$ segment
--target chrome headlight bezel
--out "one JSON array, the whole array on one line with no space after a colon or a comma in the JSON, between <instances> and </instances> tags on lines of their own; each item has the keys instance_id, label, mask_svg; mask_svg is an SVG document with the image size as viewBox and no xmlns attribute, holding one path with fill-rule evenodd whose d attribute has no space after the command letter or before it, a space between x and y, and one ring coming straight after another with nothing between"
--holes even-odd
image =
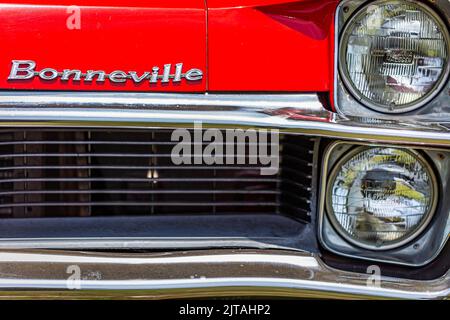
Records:
<instances>
[{"instance_id":1,"label":"chrome headlight bezel","mask_svg":"<svg viewBox=\"0 0 450 320\"><path fill-rule=\"evenodd\" d=\"M406 145L349 141L323 141L325 145L323 151L319 193L318 214L317 223L319 242L324 249L337 255L378 262L417 267L426 265L438 256L443 249L449 237L448 228L450 221L450 201L439 201L442 195L450 193L450 150L439 148L419 146L410 147ZM328 181L332 170L336 167L336 163L350 151L361 146L366 147L382 147L407 149L413 149L423 155L424 159L429 163L435 175L437 184L435 208L426 225L410 241L386 250L376 250L362 247L347 240L334 227L327 213L326 202Z\"/></svg>"},{"instance_id":2,"label":"chrome headlight bezel","mask_svg":"<svg viewBox=\"0 0 450 320\"><path fill-rule=\"evenodd\" d=\"M335 109L340 113L351 116L379 117L380 118L409 115L420 115L423 120L438 118L441 119L448 113L448 119L450 122L450 109L448 105L448 101L450 94L450 35L449 31L450 15L450 3L446 0L436 0L429 3L424 3L408 0L401 0L407 2L411 2L415 5L419 5L429 12L444 30L443 34L447 45L447 61L445 69L441 72L440 81L436 83L433 89L428 92L425 96L409 105L398 106L400 108L389 111L387 105L378 105L362 97L353 86L345 70L343 62L346 58L341 52L343 46L343 41L350 23L365 7L381 1L385 2L390 0L342 0L337 8L335 20L335 64L336 70L334 78L334 95L333 99Z\"/></svg>"},{"instance_id":3,"label":"chrome headlight bezel","mask_svg":"<svg viewBox=\"0 0 450 320\"><path fill-rule=\"evenodd\" d=\"M376 147L364 146L357 146L342 156L332 168L328 178L325 192L326 196L325 203L325 207L327 215L332 225L341 236L347 241L361 248L372 250L383 251L399 247L412 241L419 235L420 235L430 222L436 210L437 204L438 185L436 176L433 169L430 164L420 153L415 150L410 150L402 148L394 148L396 149L400 149L414 156L426 170L428 175L429 175L432 189L431 192L431 204L428 209L419 225L414 228L414 231L407 236L391 243L380 246L372 245L357 240L349 235L342 227L337 219L333 209L332 203L331 190L333 183L342 167L342 165L346 163L356 155L361 152Z\"/></svg>"}]
</instances>

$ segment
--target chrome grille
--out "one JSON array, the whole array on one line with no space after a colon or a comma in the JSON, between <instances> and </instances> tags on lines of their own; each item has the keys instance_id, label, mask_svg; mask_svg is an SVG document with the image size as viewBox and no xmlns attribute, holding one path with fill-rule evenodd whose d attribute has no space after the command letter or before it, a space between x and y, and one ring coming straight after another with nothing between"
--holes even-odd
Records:
<instances>
[{"instance_id":1,"label":"chrome grille","mask_svg":"<svg viewBox=\"0 0 450 320\"><path fill-rule=\"evenodd\" d=\"M0 130L0 218L115 216L189 214L244 214L248 213L283 214L309 221L311 194L313 149L315 141L308 138L286 135L281 136L281 169L275 176L260 175L260 165L173 165L170 152L177 142L171 142L171 130L44 129Z\"/></svg>"}]
</instances>

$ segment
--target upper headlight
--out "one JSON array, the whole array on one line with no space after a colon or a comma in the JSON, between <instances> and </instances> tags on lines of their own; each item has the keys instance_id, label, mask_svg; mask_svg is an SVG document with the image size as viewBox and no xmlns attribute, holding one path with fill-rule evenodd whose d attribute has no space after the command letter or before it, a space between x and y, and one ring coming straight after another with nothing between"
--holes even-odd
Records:
<instances>
[{"instance_id":1,"label":"upper headlight","mask_svg":"<svg viewBox=\"0 0 450 320\"><path fill-rule=\"evenodd\" d=\"M362 247L372 249L387 249L399 246L412 239L425 228L433 213L437 194L436 179L432 170L425 159L418 153L404 149L376 147L372 148L360 147L345 156L341 161L337 163L330 176L327 193L327 211L331 221L339 233L349 241Z\"/></svg>"},{"instance_id":2,"label":"upper headlight","mask_svg":"<svg viewBox=\"0 0 450 320\"><path fill-rule=\"evenodd\" d=\"M353 95L370 108L380 111L394 113L410 111L419 107L431 99L445 83L449 69L448 52L450 43L448 31L444 22L427 6L417 1L401 0L381 0L370 3L357 12L348 22L342 33L339 56L339 68L344 82Z\"/></svg>"}]
</instances>

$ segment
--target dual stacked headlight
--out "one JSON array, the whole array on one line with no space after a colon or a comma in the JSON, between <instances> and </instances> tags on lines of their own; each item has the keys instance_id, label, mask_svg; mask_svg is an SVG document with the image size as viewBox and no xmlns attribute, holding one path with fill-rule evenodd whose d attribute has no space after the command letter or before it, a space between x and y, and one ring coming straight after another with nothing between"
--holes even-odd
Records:
<instances>
[{"instance_id":1,"label":"dual stacked headlight","mask_svg":"<svg viewBox=\"0 0 450 320\"><path fill-rule=\"evenodd\" d=\"M360 247L376 250L384 250L400 246L412 240L425 228L432 217L436 207L437 185L436 178L432 169L426 160L418 152L406 149L386 147L372 147L360 146L350 151L339 160L335 165L329 176L326 193L326 207L330 221L343 238Z\"/></svg>"},{"instance_id":2,"label":"dual stacked headlight","mask_svg":"<svg viewBox=\"0 0 450 320\"><path fill-rule=\"evenodd\" d=\"M331 144L325 152L319 222L321 243L329 250L348 256L416 266L429 262L441 249L447 238L450 205L443 201L437 206L438 195L450 192L450 171L442 168L450 167L450 151L445 149L419 148L417 150L391 146L375 146L371 144L338 142ZM339 6L336 15L336 29L339 33L338 69L335 106L346 115L374 115L364 107L383 113L401 113L415 110L427 104L426 108L414 113L442 112L442 107L448 107L448 96L443 89L448 88L450 39L447 23L441 16L449 17L450 5L436 0L436 11L424 1L402 0L343 0Z\"/></svg>"},{"instance_id":3,"label":"dual stacked headlight","mask_svg":"<svg viewBox=\"0 0 450 320\"><path fill-rule=\"evenodd\" d=\"M346 87L354 97L366 106L377 111L392 113L397 113L409 111L419 108L432 99L444 85L448 77L449 69L448 53L450 44L450 39L447 27L441 18L428 6L418 1L404 0L380 0L370 2L358 10L349 20L343 30L339 48L339 66L341 77Z\"/></svg>"}]
</instances>

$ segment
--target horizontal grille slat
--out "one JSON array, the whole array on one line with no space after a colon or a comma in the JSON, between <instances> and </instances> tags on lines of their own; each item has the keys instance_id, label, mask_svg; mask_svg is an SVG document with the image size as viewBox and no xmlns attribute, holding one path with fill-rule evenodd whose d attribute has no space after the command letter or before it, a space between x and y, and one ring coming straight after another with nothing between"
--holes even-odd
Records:
<instances>
[{"instance_id":1,"label":"horizontal grille slat","mask_svg":"<svg viewBox=\"0 0 450 320\"><path fill-rule=\"evenodd\" d=\"M0 196L12 195L27 194L75 194L79 193L84 194L96 194L94 193L103 194L112 194L116 193L131 194L198 194L272 194L280 194L280 191L266 190L255 190L257 191L248 190L242 191L244 190L131 190L127 189L121 190L95 190L89 189L91 190L36 190L20 191L0 192Z\"/></svg>"},{"instance_id":2,"label":"horizontal grille slat","mask_svg":"<svg viewBox=\"0 0 450 320\"><path fill-rule=\"evenodd\" d=\"M58 158L63 157L68 157L72 158L77 157L101 157L112 158L116 157L121 158L147 158L145 159L154 158L172 158L172 155L170 153L166 154L146 153L16 153L14 154L0 154L0 159L5 158L33 157L54 157ZM224 155L224 159L234 159L234 156L230 156ZM246 158L250 159L259 157L256 155L254 156L246 156ZM193 158L202 158L202 155L192 155Z\"/></svg>"},{"instance_id":3,"label":"horizontal grille slat","mask_svg":"<svg viewBox=\"0 0 450 320\"><path fill-rule=\"evenodd\" d=\"M310 165L310 164L307 159L302 158L298 156L290 154L285 154L284 157L285 160L289 160L296 163L300 163L304 165Z\"/></svg>"},{"instance_id":4,"label":"horizontal grille slat","mask_svg":"<svg viewBox=\"0 0 450 320\"><path fill-rule=\"evenodd\" d=\"M24 166L4 167L0 167L0 171L21 170L50 170L91 169L107 169L118 170L122 169L131 170L146 170L150 169L165 170L242 170L252 168L250 169L259 170L264 167L238 166L234 166L230 165L225 167L211 166L206 167L196 166L185 166L181 167L167 166L136 166L132 167L128 166Z\"/></svg>"},{"instance_id":5,"label":"horizontal grille slat","mask_svg":"<svg viewBox=\"0 0 450 320\"><path fill-rule=\"evenodd\" d=\"M0 147L4 145L6 146L17 145L31 145L35 144L40 145L57 145L61 144L72 145L85 145L87 142L79 141L71 141L60 140L56 141L26 141L4 142L0 142ZM148 146L150 143L151 145L172 146L177 144L186 145L208 145L210 142L195 143L197 142L186 143L174 141L126 141L126 145L135 145ZM96 141L90 140L88 144L95 145L123 145L125 141ZM242 143L238 142L232 143L223 142L223 145L258 145L255 143L248 142L246 143ZM275 144L268 143L269 146Z\"/></svg>"},{"instance_id":6,"label":"horizontal grille slat","mask_svg":"<svg viewBox=\"0 0 450 320\"><path fill-rule=\"evenodd\" d=\"M32 206L36 207L49 206L60 206L64 205L73 206L136 206L212 206L277 206L279 203L261 202L195 202L134 202L128 201L126 202L90 202L86 203L80 202L53 202L21 203L15 203L0 205L0 208L11 207L23 207Z\"/></svg>"},{"instance_id":7,"label":"horizontal grille slat","mask_svg":"<svg viewBox=\"0 0 450 320\"><path fill-rule=\"evenodd\" d=\"M179 142L171 140L172 130L158 129L135 130L127 129L41 129L0 129L0 218L121 216L183 214L277 214L293 216L306 221L310 219L313 150L316 141L305 137L289 135L280 135L280 170L272 175L262 175L260 171L266 167L258 162L259 156L247 152L257 144L246 141L230 143L224 140L222 144L224 153L227 146L243 147L246 153L239 163L236 155L223 155L223 163L208 165L202 162L202 156L190 155L191 163L176 165L172 162L172 150ZM187 146L208 146L209 142L193 142ZM269 140L269 148L275 144ZM226 137L226 130L222 130L223 136Z\"/></svg>"},{"instance_id":8,"label":"horizontal grille slat","mask_svg":"<svg viewBox=\"0 0 450 320\"><path fill-rule=\"evenodd\" d=\"M8 179L0 180L0 184L3 183L26 182L96 182L94 181L111 182L117 181L124 182L141 182L145 183L158 182L177 182L181 179L173 178L159 178L155 179L149 178L24 178L20 179ZM254 179L248 178L249 179L216 178L184 178L185 181L194 182L277 182L280 180L274 179L260 179L256 178Z\"/></svg>"}]
</instances>

